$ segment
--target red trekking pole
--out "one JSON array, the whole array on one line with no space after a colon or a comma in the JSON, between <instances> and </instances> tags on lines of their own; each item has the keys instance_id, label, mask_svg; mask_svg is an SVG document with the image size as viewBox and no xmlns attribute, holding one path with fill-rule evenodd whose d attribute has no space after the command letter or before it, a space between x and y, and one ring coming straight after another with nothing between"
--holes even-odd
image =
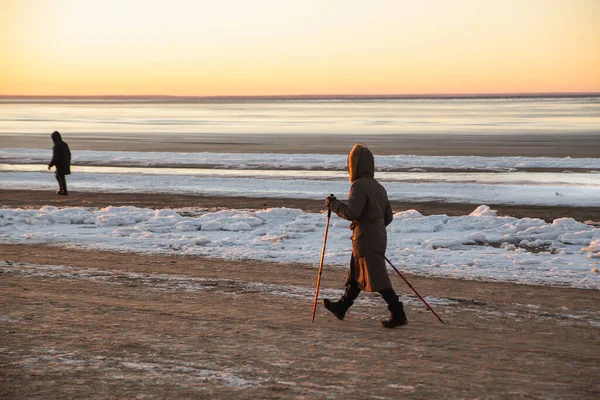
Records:
<instances>
[{"instance_id":1,"label":"red trekking pole","mask_svg":"<svg viewBox=\"0 0 600 400\"><path fill-rule=\"evenodd\" d=\"M420 299L427 307L437 318L441 323L445 323L444 322L437 314L413 287L408 281L390 261L384 254L385 261L386 260L389 264L398 274L406 283Z\"/></svg>"},{"instance_id":2,"label":"red trekking pole","mask_svg":"<svg viewBox=\"0 0 600 400\"><path fill-rule=\"evenodd\" d=\"M318 277L316 285L316 290L313 307L312 316L312 322L314 323L315 316L317 304L322 272L327 238L331 213L331 209L332 208L328 207L328 211L326 225L323 242L319 268L318 273ZM335 195L331 194L332 198Z\"/></svg>"}]
</instances>

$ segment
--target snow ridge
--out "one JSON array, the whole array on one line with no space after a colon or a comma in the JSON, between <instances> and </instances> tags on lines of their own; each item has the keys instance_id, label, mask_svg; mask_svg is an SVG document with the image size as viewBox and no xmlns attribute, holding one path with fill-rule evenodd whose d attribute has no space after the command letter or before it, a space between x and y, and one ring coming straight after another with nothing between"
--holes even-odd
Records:
<instances>
[{"instance_id":1,"label":"snow ridge","mask_svg":"<svg viewBox=\"0 0 600 400\"><path fill-rule=\"evenodd\" d=\"M43 243L74 246L91 249L153 253L171 253L232 259L250 259L291 263L318 263L326 218L324 214L305 212L299 209L275 208L260 210L245 210L235 209L216 211L197 209L147 209L132 207L106 207L98 210L79 207L60 208L47 206L38 209L0 208L0 243ZM388 229L388 257L400 268L415 274L470 279L503 281L540 285L557 285L584 288L600 289L600 229L568 218L557 219L550 223L534 218L499 217L488 206L480 205L469 215L454 217L443 215L422 216L416 209L396 213ZM333 215L330 229L325 260L326 266L345 267L351 254L349 223Z\"/></svg>"}]
</instances>

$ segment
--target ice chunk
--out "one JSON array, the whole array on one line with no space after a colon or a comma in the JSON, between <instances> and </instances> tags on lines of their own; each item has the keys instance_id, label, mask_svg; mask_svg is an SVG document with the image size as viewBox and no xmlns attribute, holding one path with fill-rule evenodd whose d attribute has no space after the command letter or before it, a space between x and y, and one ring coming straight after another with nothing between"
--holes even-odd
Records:
<instances>
[{"instance_id":1,"label":"ice chunk","mask_svg":"<svg viewBox=\"0 0 600 400\"><path fill-rule=\"evenodd\" d=\"M486 235L481 232L473 232L465 237L465 243L471 242L474 243L485 243L486 241Z\"/></svg>"},{"instance_id":2,"label":"ice chunk","mask_svg":"<svg viewBox=\"0 0 600 400\"><path fill-rule=\"evenodd\" d=\"M572 231L589 230L594 229L592 226L581 223L577 221L572 218L562 218L553 220L552 226L564 231Z\"/></svg>"},{"instance_id":3,"label":"ice chunk","mask_svg":"<svg viewBox=\"0 0 600 400\"><path fill-rule=\"evenodd\" d=\"M196 231L201 229L202 223L199 221L195 219L188 219L190 220L181 221L176 223L174 227L175 231Z\"/></svg>"},{"instance_id":4,"label":"ice chunk","mask_svg":"<svg viewBox=\"0 0 600 400\"><path fill-rule=\"evenodd\" d=\"M481 205L475 209L470 215L471 216L497 216L497 211L495 210L491 210L489 206L485 205Z\"/></svg>"},{"instance_id":5,"label":"ice chunk","mask_svg":"<svg viewBox=\"0 0 600 400\"><path fill-rule=\"evenodd\" d=\"M228 223L224 225L222 229L226 231L249 231L253 229L247 222L241 221L237 221L239 222Z\"/></svg>"},{"instance_id":6,"label":"ice chunk","mask_svg":"<svg viewBox=\"0 0 600 400\"><path fill-rule=\"evenodd\" d=\"M412 209L400 212L394 214L394 219L406 219L417 218L424 217L421 213L416 210Z\"/></svg>"},{"instance_id":7,"label":"ice chunk","mask_svg":"<svg viewBox=\"0 0 600 400\"><path fill-rule=\"evenodd\" d=\"M581 249L581 251L586 252L600 252L600 240L593 240L595 241L591 241L588 246Z\"/></svg>"},{"instance_id":8,"label":"ice chunk","mask_svg":"<svg viewBox=\"0 0 600 400\"><path fill-rule=\"evenodd\" d=\"M224 225L220 222L216 221L211 221L201 225L201 230L204 231L215 231L222 230L223 226Z\"/></svg>"}]
</instances>

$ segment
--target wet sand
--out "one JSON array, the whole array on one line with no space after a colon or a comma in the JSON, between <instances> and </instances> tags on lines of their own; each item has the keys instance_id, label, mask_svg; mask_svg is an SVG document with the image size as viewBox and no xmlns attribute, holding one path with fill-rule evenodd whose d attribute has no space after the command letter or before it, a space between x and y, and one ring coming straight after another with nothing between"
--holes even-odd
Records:
<instances>
[{"instance_id":1,"label":"wet sand","mask_svg":"<svg viewBox=\"0 0 600 400\"><path fill-rule=\"evenodd\" d=\"M346 154L355 142L364 143L377 155L473 156L497 157L502 156L597 158L600 153L600 133L538 134L534 132L519 134L460 135L456 134L425 134L366 135L354 134L343 135L293 134L278 135L228 134L215 134L205 133L194 135L173 134L165 135L152 134L144 138L120 135L116 138L103 138L99 135L63 133L63 137L69 144L72 150L187 152L278 153L303 153ZM2 147L11 148L37 148L52 147L49 135L15 135L1 135Z\"/></svg>"},{"instance_id":2,"label":"wet sand","mask_svg":"<svg viewBox=\"0 0 600 400\"><path fill-rule=\"evenodd\" d=\"M52 191L14 190L0 190L0 205L14 207L40 207L46 205L61 207L73 206L82 207L130 206L145 208L182 208L187 207L213 209L217 208L260 209L278 207L296 208L313 212L324 212L324 201L318 200L239 197L205 196L178 194L164 194L83 192L71 191L69 196L58 196ZM580 221L600 225L600 207L533 206L523 205L487 204L501 216L511 216L519 218L529 217L543 219L549 223L558 218L569 217ZM450 216L469 215L479 204L431 202L408 202L392 201L392 207L395 212L414 209L425 215L445 214Z\"/></svg>"},{"instance_id":3,"label":"wet sand","mask_svg":"<svg viewBox=\"0 0 600 400\"><path fill-rule=\"evenodd\" d=\"M310 323L317 266L279 264L247 260L231 261L190 257L87 251L52 246L0 245L0 397L8 399L109 398L201 398L294 399L298 398L391 399L497 399L530 398L597 399L600 395L599 291L405 276L446 323L442 325L397 276L390 277L404 302L410 324L391 330L379 327L379 321L388 316L384 302L377 296L362 294L341 322L319 305L314 323ZM325 266L320 298L338 296L345 271Z\"/></svg>"}]
</instances>

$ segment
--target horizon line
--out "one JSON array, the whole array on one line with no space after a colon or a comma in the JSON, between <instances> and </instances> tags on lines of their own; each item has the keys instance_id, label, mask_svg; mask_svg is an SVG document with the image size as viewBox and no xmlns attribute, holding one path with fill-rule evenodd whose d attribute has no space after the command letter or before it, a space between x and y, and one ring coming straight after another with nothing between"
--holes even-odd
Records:
<instances>
[{"instance_id":1,"label":"horizon line","mask_svg":"<svg viewBox=\"0 0 600 400\"><path fill-rule=\"evenodd\" d=\"M13 95L0 95L0 104L151 104L193 104L238 102L242 103L279 102L299 102L322 101L328 102L369 101L428 101L443 100L450 101L487 100L566 99L573 99L596 98L600 97L600 92L533 92L531 93L487 93L477 94L473 93L457 94L430 94L378 95L250 95L183 96L179 95Z\"/></svg>"},{"instance_id":2,"label":"horizon line","mask_svg":"<svg viewBox=\"0 0 600 400\"><path fill-rule=\"evenodd\" d=\"M600 92L596 91L589 92L502 92L480 93L444 93L422 94L299 94L247 95L183 95L149 94L145 95L129 94L117 95L113 94L93 95L8 95L0 94L0 99L109 99L171 99L175 100L196 99L259 99L370 99L420 99L471 98L484 98L529 97L575 97L600 96Z\"/></svg>"}]
</instances>

